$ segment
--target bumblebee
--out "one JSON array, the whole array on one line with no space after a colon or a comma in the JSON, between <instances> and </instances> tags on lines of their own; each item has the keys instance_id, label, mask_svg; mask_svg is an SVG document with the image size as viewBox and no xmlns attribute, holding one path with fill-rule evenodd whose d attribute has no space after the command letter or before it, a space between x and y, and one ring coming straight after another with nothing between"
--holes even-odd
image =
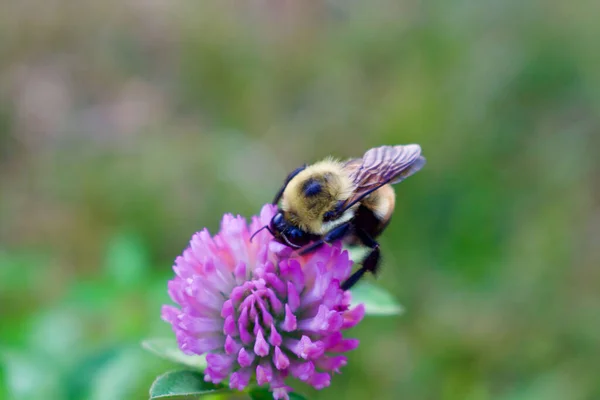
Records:
<instances>
[{"instance_id":1,"label":"bumblebee","mask_svg":"<svg viewBox=\"0 0 600 400\"><path fill-rule=\"evenodd\" d=\"M398 183L421 169L425 163L425 158L421 156L421 149L418 144L385 146L370 149L361 157L342 162L329 158L309 166L305 165L290 173L275 197L273 204L280 204L278 211L266 227L277 241L299 250L299 254L306 254L314 251L325 243L330 243L340 240L349 245L364 245L371 250L362 262L362 266L341 285L344 290L351 288L368 271L377 273L380 256L379 244L375 239L385 230L391 219L395 205L395 194L391 185Z\"/></svg>"}]
</instances>

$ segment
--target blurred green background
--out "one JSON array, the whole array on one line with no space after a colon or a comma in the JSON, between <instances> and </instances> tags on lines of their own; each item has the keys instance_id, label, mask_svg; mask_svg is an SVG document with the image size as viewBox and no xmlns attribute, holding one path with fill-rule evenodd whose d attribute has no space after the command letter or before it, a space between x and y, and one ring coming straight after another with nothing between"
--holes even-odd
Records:
<instances>
[{"instance_id":1,"label":"blurred green background","mask_svg":"<svg viewBox=\"0 0 600 400\"><path fill-rule=\"evenodd\" d=\"M160 305L167 302L166 282L172 276L171 265L193 232L206 226L214 232L224 212L252 215L270 200L288 171L331 154L343 158L361 155L368 148L384 144L420 143L429 162L424 170L396 188L399 203L392 223L381 239L385 257L378 282L393 293L408 311L400 318L367 319L351 333L363 342L328 390L304 392L312 399L576 400L600 398L600 58L598 50L600 2L431 0L229 1L222 2L143 0L116 1L21 0L0 4L0 399L145 399L154 376L172 366L140 350L141 338L172 335L170 327L160 320Z\"/></svg>"}]
</instances>

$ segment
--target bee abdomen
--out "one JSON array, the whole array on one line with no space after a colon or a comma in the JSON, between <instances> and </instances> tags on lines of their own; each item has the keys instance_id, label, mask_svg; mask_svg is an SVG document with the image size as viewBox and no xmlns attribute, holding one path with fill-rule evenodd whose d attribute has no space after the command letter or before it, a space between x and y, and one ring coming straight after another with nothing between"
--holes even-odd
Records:
<instances>
[{"instance_id":1,"label":"bee abdomen","mask_svg":"<svg viewBox=\"0 0 600 400\"><path fill-rule=\"evenodd\" d=\"M389 185L385 185L374 193L369 198L362 202L357 211L355 217L355 225L371 235L373 237L378 237L385 228L391 219L395 205L395 194L393 188Z\"/></svg>"}]
</instances>

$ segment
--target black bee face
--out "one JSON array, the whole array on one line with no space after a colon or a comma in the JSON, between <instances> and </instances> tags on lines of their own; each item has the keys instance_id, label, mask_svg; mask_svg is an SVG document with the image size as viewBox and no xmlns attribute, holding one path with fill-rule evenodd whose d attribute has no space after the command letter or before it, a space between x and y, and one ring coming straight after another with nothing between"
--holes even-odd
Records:
<instances>
[{"instance_id":1,"label":"black bee face","mask_svg":"<svg viewBox=\"0 0 600 400\"><path fill-rule=\"evenodd\" d=\"M280 210L270 221L269 228L276 240L293 248L299 248L307 244L311 241L313 235L311 235L288 222Z\"/></svg>"}]
</instances>

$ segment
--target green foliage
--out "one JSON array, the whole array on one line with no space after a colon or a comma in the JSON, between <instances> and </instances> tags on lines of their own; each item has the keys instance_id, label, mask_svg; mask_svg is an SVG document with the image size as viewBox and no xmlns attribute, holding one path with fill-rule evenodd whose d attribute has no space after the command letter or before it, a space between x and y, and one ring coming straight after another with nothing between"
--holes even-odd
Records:
<instances>
[{"instance_id":1,"label":"green foliage","mask_svg":"<svg viewBox=\"0 0 600 400\"><path fill-rule=\"evenodd\" d=\"M390 293L368 282L361 282L352 288L352 305L361 304L361 303L365 305L365 315L382 316L397 315L403 312L402 306L395 301Z\"/></svg>"},{"instance_id":2,"label":"green foliage","mask_svg":"<svg viewBox=\"0 0 600 400\"><path fill-rule=\"evenodd\" d=\"M155 380L150 389L150 399L195 399L220 393L228 392L229 390L205 381L202 373L195 371L180 370L168 372L160 376Z\"/></svg>"}]
</instances>

